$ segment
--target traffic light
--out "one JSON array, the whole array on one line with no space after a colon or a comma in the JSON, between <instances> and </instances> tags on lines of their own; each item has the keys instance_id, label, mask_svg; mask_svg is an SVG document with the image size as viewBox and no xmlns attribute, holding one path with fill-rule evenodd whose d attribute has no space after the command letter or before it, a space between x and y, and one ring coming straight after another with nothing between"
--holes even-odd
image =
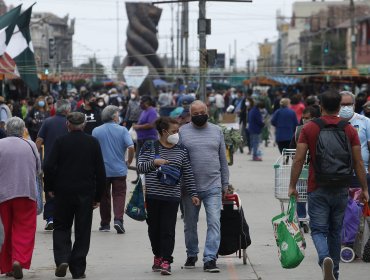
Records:
<instances>
[{"instance_id":1,"label":"traffic light","mask_svg":"<svg viewBox=\"0 0 370 280\"><path fill-rule=\"evenodd\" d=\"M208 49L207 52L207 66L211 68L214 68L216 64L217 56L217 50L215 49Z\"/></svg>"},{"instance_id":2,"label":"traffic light","mask_svg":"<svg viewBox=\"0 0 370 280\"><path fill-rule=\"evenodd\" d=\"M297 62L297 72L303 72L302 60L300 59L298 59Z\"/></svg>"},{"instance_id":3,"label":"traffic light","mask_svg":"<svg viewBox=\"0 0 370 280\"><path fill-rule=\"evenodd\" d=\"M44 65L44 75L49 75L49 65L50 64L46 63Z\"/></svg>"},{"instance_id":4,"label":"traffic light","mask_svg":"<svg viewBox=\"0 0 370 280\"><path fill-rule=\"evenodd\" d=\"M328 41L324 41L323 46L323 52L324 54L328 54L329 52L329 46L330 48L329 43Z\"/></svg>"},{"instance_id":5,"label":"traffic light","mask_svg":"<svg viewBox=\"0 0 370 280\"><path fill-rule=\"evenodd\" d=\"M55 40L54 38L50 38L49 41L49 59L54 59L54 58L56 55L56 45Z\"/></svg>"}]
</instances>

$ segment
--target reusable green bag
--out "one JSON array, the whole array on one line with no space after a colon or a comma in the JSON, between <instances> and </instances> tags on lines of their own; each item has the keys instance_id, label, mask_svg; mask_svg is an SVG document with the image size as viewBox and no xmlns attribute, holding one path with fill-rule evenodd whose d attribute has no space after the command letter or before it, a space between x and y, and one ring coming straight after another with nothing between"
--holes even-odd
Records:
<instances>
[{"instance_id":1,"label":"reusable green bag","mask_svg":"<svg viewBox=\"0 0 370 280\"><path fill-rule=\"evenodd\" d=\"M145 205L145 201L142 183L142 181L140 177L134 189L131 197L126 207L126 211L125 212L128 216L137 221L145 221L147 217L147 215Z\"/></svg>"},{"instance_id":2,"label":"reusable green bag","mask_svg":"<svg viewBox=\"0 0 370 280\"><path fill-rule=\"evenodd\" d=\"M298 217L296 213L296 201L295 197L291 197L289 203L288 209L286 213L284 212L276 216L272 219L272 223L274 231L276 241L278 248L278 254L282 267L288 269L297 267L301 263L304 258L304 252L306 245L304 237L299 227Z\"/></svg>"}]
</instances>

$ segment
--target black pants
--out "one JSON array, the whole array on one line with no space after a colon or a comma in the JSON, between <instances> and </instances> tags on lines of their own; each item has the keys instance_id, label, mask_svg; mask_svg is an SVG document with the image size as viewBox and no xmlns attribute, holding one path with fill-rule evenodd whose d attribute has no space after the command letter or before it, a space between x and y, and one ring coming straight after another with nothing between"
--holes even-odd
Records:
<instances>
[{"instance_id":1,"label":"black pants","mask_svg":"<svg viewBox=\"0 0 370 280\"><path fill-rule=\"evenodd\" d=\"M70 271L73 277L78 277L84 275L86 268L86 257L89 251L93 211L93 195L62 195L58 194L55 198L54 225L53 238L54 259L57 266L63 263L68 263ZM75 241L72 247L71 232L73 222L74 221Z\"/></svg>"},{"instance_id":2,"label":"black pants","mask_svg":"<svg viewBox=\"0 0 370 280\"><path fill-rule=\"evenodd\" d=\"M148 232L152 248L153 254L158 257L162 257L163 259L172 263L173 261L172 253L173 253L175 242L175 232L179 202L172 201L168 201L152 199L146 199L147 207L147 216Z\"/></svg>"},{"instance_id":3,"label":"black pants","mask_svg":"<svg viewBox=\"0 0 370 280\"><path fill-rule=\"evenodd\" d=\"M291 141L279 141L277 142L280 153L283 153L281 152L285 149L289 149L289 146Z\"/></svg>"},{"instance_id":4,"label":"black pants","mask_svg":"<svg viewBox=\"0 0 370 280\"><path fill-rule=\"evenodd\" d=\"M45 193L45 200L43 216L44 220L49 220L47 219L53 218L54 214L54 198L50 197L48 193L46 191Z\"/></svg>"}]
</instances>

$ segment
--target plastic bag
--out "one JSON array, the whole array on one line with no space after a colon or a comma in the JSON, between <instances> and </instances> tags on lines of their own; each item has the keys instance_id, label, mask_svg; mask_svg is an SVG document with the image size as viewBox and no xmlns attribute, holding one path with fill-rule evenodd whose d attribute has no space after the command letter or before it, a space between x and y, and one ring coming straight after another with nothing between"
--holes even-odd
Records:
<instances>
[{"instance_id":1,"label":"plastic bag","mask_svg":"<svg viewBox=\"0 0 370 280\"><path fill-rule=\"evenodd\" d=\"M134 130L132 126L129 130L129 133L133 141L136 142L137 140L137 133L135 129Z\"/></svg>"},{"instance_id":2,"label":"plastic bag","mask_svg":"<svg viewBox=\"0 0 370 280\"><path fill-rule=\"evenodd\" d=\"M295 197L291 197L289 204L287 213L284 212L276 216L272 219L272 223L274 231L276 241L278 248L278 254L282 267L288 269L297 267L301 263L304 258L304 252L306 245L304 237L299 227L299 223L298 218L296 211L296 201Z\"/></svg>"},{"instance_id":3,"label":"plastic bag","mask_svg":"<svg viewBox=\"0 0 370 280\"><path fill-rule=\"evenodd\" d=\"M140 177L134 189L131 197L126 207L126 214L131 218L138 221L145 221L147 217L147 215L145 207L145 202L143 188L141 179Z\"/></svg>"}]
</instances>

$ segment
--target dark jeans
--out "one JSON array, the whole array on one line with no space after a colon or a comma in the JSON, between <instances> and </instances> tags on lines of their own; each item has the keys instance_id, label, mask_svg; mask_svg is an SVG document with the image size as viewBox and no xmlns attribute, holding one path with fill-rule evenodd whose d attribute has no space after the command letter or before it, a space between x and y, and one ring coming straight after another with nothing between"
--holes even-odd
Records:
<instances>
[{"instance_id":1,"label":"dark jeans","mask_svg":"<svg viewBox=\"0 0 370 280\"><path fill-rule=\"evenodd\" d=\"M290 143L292 141L288 140L290 141L279 141L277 142L279 151L281 154L284 149L289 149Z\"/></svg>"},{"instance_id":2,"label":"dark jeans","mask_svg":"<svg viewBox=\"0 0 370 280\"><path fill-rule=\"evenodd\" d=\"M245 140L246 144L248 147L249 152L251 152L252 148L250 136L249 130L247 129L245 129L245 138L246 136Z\"/></svg>"},{"instance_id":3,"label":"dark jeans","mask_svg":"<svg viewBox=\"0 0 370 280\"><path fill-rule=\"evenodd\" d=\"M152 248L153 254L158 257L162 257L163 259L172 263L173 259L172 254L174 249L175 243L175 232L179 202L175 201L168 201L153 199L146 199L147 211L147 216L148 232Z\"/></svg>"},{"instance_id":4,"label":"dark jeans","mask_svg":"<svg viewBox=\"0 0 370 280\"><path fill-rule=\"evenodd\" d=\"M121 177L110 177L106 179L106 184L105 189L102 195L100 205L101 225L109 225L111 220L111 211L112 209L111 204L111 200L113 200L113 206L114 220L118 220L123 222L123 218L125 205L127 185L126 184L126 175Z\"/></svg>"},{"instance_id":5,"label":"dark jeans","mask_svg":"<svg viewBox=\"0 0 370 280\"><path fill-rule=\"evenodd\" d=\"M45 200L43 216L44 220L53 219L54 213L54 198L50 197L50 196L46 191L45 193Z\"/></svg>"},{"instance_id":6,"label":"dark jeans","mask_svg":"<svg viewBox=\"0 0 370 280\"><path fill-rule=\"evenodd\" d=\"M339 279L339 268L341 245L341 235L344 215L348 200L348 189L346 188L333 190L329 190L324 188L320 188L315 191L308 194L308 211L310 218L311 235L319 257L319 265L322 266L323 260L327 257L332 257L334 264L334 275L336 279Z\"/></svg>"},{"instance_id":7,"label":"dark jeans","mask_svg":"<svg viewBox=\"0 0 370 280\"><path fill-rule=\"evenodd\" d=\"M93 211L93 195L84 195L80 194L72 195L64 195L59 194L55 196L54 224L53 239L54 258L57 266L63 263L68 263L70 271L73 277L78 277L84 275L86 268L86 257L89 251ZM75 242L72 247L71 235L72 225L74 221Z\"/></svg>"},{"instance_id":8,"label":"dark jeans","mask_svg":"<svg viewBox=\"0 0 370 280\"><path fill-rule=\"evenodd\" d=\"M255 158L259 156L259 150L260 138L260 134L254 134L250 133L250 140L251 144L252 152L253 157Z\"/></svg>"}]
</instances>

